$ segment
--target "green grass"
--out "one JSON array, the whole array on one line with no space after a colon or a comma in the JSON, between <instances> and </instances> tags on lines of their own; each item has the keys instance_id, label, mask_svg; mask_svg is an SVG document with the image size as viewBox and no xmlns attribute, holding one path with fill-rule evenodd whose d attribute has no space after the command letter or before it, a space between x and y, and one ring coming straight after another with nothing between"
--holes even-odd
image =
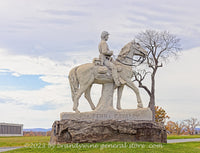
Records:
<instances>
[{"instance_id":1,"label":"green grass","mask_svg":"<svg viewBox=\"0 0 200 153\"><path fill-rule=\"evenodd\" d=\"M24 148L16 149L17 150L8 151L8 153L25 153L29 152L38 153L71 153L200 153L200 142L190 142L182 143L162 144L158 143L140 142L135 143L133 142L116 142L98 143L94 143L72 144L54 145L52 146L48 145L48 144L50 137L38 136L36 137L0 137L0 147L11 146L24 146ZM179 137L180 139L180 136L174 137L176 136L170 138L175 138Z\"/></svg>"},{"instance_id":2,"label":"green grass","mask_svg":"<svg viewBox=\"0 0 200 153\"><path fill-rule=\"evenodd\" d=\"M168 138L166 139L185 139L196 138L200 138L200 135L170 135L166 137Z\"/></svg>"},{"instance_id":3,"label":"green grass","mask_svg":"<svg viewBox=\"0 0 200 153\"><path fill-rule=\"evenodd\" d=\"M44 143L38 144L30 144L30 145L20 149L10 151L7 153L25 153L29 152L36 153L200 153L200 142L189 142L185 143L169 144L149 143L145 142L138 143L128 142L130 143L118 142L107 142L109 143L104 143L84 144L69 144L53 146L47 146L49 145Z\"/></svg>"},{"instance_id":4,"label":"green grass","mask_svg":"<svg viewBox=\"0 0 200 153\"><path fill-rule=\"evenodd\" d=\"M35 136L29 137L23 136L25 137L0 137L0 147L10 147L19 146L23 146L27 144L28 143L48 143L50 139L50 137L42 136Z\"/></svg>"},{"instance_id":5,"label":"green grass","mask_svg":"<svg viewBox=\"0 0 200 153\"><path fill-rule=\"evenodd\" d=\"M4 147L9 146L9 147L16 146L23 146L28 143L48 143L50 139L50 137L42 136L34 136L32 137L0 137L0 147ZM179 135L181 136L175 135L172 135L168 136L168 139L181 139L196 138L200 138L200 135Z\"/></svg>"}]
</instances>

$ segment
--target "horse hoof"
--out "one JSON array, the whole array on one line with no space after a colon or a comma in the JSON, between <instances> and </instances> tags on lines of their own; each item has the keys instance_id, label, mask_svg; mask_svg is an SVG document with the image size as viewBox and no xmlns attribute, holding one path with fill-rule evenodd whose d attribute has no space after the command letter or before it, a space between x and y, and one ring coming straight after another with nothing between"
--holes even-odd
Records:
<instances>
[{"instance_id":1,"label":"horse hoof","mask_svg":"<svg viewBox=\"0 0 200 153\"><path fill-rule=\"evenodd\" d=\"M75 113L80 113L80 111L78 109L74 108L73 107L73 111L75 111Z\"/></svg>"},{"instance_id":2,"label":"horse hoof","mask_svg":"<svg viewBox=\"0 0 200 153\"><path fill-rule=\"evenodd\" d=\"M118 111L119 110L123 109L121 107L117 107Z\"/></svg>"},{"instance_id":3,"label":"horse hoof","mask_svg":"<svg viewBox=\"0 0 200 153\"><path fill-rule=\"evenodd\" d=\"M138 103L137 107L139 108L143 108L143 104L142 103Z\"/></svg>"},{"instance_id":4,"label":"horse hoof","mask_svg":"<svg viewBox=\"0 0 200 153\"><path fill-rule=\"evenodd\" d=\"M96 107L92 107L92 110L95 110Z\"/></svg>"},{"instance_id":5,"label":"horse hoof","mask_svg":"<svg viewBox=\"0 0 200 153\"><path fill-rule=\"evenodd\" d=\"M76 110L75 113L80 113L80 111L78 110Z\"/></svg>"}]
</instances>

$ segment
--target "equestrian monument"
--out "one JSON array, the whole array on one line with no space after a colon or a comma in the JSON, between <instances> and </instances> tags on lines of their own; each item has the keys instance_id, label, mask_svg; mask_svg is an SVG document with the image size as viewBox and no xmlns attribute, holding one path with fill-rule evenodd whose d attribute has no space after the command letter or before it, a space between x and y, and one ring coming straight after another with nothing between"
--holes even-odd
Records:
<instances>
[{"instance_id":1,"label":"equestrian monument","mask_svg":"<svg viewBox=\"0 0 200 153\"><path fill-rule=\"evenodd\" d=\"M123 47L115 61L113 58L113 51L110 50L107 43L110 34L104 30L101 35L101 40L99 44L99 58L94 58L92 62L75 67L69 72L69 79L73 104L73 112L62 112L60 115L60 121L53 122L50 142L51 144L68 143L100 142L117 141L133 141L131 142L142 141L166 143L167 139L166 131L163 125L152 121L152 113L150 108L144 108L143 105L139 90L133 82L132 80L133 74L133 67L141 64L145 61L147 54L146 50L140 46L140 44L134 41L129 42ZM125 85L132 89L135 94L137 101L137 109L122 109L120 103L123 90ZM98 84L102 85L101 96L97 105L95 107L90 95L91 88L93 84ZM80 112L78 108L79 104L79 99L83 93L92 110L89 112ZM117 109L114 109L113 104L113 96L115 88L117 91Z\"/></svg>"}]
</instances>

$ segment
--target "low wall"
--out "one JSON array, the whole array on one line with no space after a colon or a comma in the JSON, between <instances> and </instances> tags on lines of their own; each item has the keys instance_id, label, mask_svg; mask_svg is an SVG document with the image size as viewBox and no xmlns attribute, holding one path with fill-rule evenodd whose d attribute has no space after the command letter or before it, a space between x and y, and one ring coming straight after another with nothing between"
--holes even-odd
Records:
<instances>
[{"instance_id":1,"label":"low wall","mask_svg":"<svg viewBox=\"0 0 200 153\"><path fill-rule=\"evenodd\" d=\"M5 123L0 123L0 136L23 136L23 124L19 124Z\"/></svg>"}]
</instances>

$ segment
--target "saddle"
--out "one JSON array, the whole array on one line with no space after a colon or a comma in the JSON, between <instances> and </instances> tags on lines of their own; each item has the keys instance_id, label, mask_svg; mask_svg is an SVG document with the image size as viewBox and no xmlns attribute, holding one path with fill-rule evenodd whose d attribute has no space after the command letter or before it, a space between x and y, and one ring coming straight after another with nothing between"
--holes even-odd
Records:
<instances>
[{"instance_id":1,"label":"saddle","mask_svg":"<svg viewBox=\"0 0 200 153\"><path fill-rule=\"evenodd\" d=\"M94 57L93 62L95 65L96 67L97 65L97 72L100 74L105 74L109 71L110 72L109 68L106 66L104 66L100 64L101 62L99 58L95 58Z\"/></svg>"},{"instance_id":2,"label":"saddle","mask_svg":"<svg viewBox=\"0 0 200 153\"><path fill-rule=\"evenodd\" d=\"M104 65L101 65L101 62L99 58L95 58L94 57L93 62L96 68L96 78L98 78L100 80L111 82L113 80L112 71L110 68ZM118 73L122 71L122 67L121 67L118 65L116 65L117 71ZM120 76L119 78L119 82L120 80L121 84L125 84L126 83Z\"/></svg>"},{"instance_id":3,"label":"saddle","mask_svg":"<svg viewBox=\"0 0 200 153\"><path fill-rule=\"evenodd\" d=\"M101 63L101 62L99 58L95 58L94 57L93 62L95 65L96 67L97 65L97 71L99 74L103 74L110 73L111 75L112 72L111 71L107 66L99 64ZM115 66L117 67L117 72L121 72L122 70L123 69L119 66Z\"/></svg>"}]
</instances>

